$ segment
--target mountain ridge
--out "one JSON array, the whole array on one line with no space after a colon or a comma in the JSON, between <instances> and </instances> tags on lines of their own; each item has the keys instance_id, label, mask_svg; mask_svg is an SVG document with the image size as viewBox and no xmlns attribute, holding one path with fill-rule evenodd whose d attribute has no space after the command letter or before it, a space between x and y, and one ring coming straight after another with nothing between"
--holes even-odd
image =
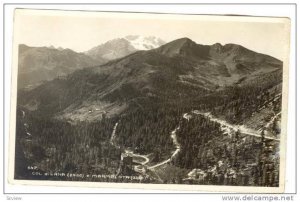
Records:
<instances>
[{"instance_id":1,"label":"mountain ridge","mask_svg":"<svg viewBox=\"0 0 300 202\"><path fill-rule=\"evenodd\" d=\"M269 56L263 55L241 47L236 45L225 45L217 44L210 46L198 44L189 39L184 38L170 42L158 48L145 51L138 51L122 58L117 59L101 65L77 71L63 79L57 79L41 86L20 96L20 104L35 110L50 111L57 114L61 118L85 120L89 120L91 116L90 111L102 109L91 117L96 119L101 111L107 111L107 118L121 113L132 105L141 106L140 102L174 102L174 99L180 95L182 101L192 99L198 99L200 95L205 95L210 94L231 86L252 86L261 84L263 86L266 79L262 78L271 78L270 82L276 82L276 80L282 73L282 62ZM48 101L42 99L46 93Z\"/></svg>"}]
</instances>

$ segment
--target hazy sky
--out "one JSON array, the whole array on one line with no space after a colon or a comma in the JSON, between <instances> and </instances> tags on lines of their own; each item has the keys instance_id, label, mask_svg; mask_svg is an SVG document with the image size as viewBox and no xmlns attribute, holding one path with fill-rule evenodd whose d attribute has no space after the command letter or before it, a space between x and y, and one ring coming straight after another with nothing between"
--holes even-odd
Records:
<instances>
[{"instance_id":1,"label":"hazy sky","mask_svg":"<svg viewBox=\"0 0 300 202\"><path fill-rule=\"evenodd\" d=\"M275 18L265 18L262 22L262 18L244 17L216 17L188 15L180 15L152 14L128 14L81 12L68 12L38 11L30 12L27 10L17 10L15 18L15 39L18 44L22 43L31 46L51 46L69 48L79 52L84 51L114 38L120 38L129 35L156 36L167 42L178 38L187 37L200 44L210 45L218 42L222 44L231 43L239 44L258 52L268 54L282 60L287 38L286 28L283 19Z\"/></svg>"}]
</instances>

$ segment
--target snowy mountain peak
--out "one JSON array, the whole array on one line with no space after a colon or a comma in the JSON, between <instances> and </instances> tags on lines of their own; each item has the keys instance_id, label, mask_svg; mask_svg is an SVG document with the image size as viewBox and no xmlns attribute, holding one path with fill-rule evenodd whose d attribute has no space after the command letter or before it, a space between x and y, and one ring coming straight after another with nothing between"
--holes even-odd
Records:
<instances>
[{"instance_id":1,"label":"snowy mountain peak","mask_svg":"<svg viewBox=\"0 0 300 202\"><path fill-rule=\"evenodd\" d=\"M96 60L103 61L107 61L123 57L140 50L148 50L160 47L162 45L166 43L162 40L156 37L152 36L144 37L137 35L129 35L123 38L116 38L108 41L85 52L85 54L86 54Z\"/></svg>"},{"instance_id":2,"label":"snowy mountain peak","mask_svg":"<svg viewBox=\"0 0 300 202\"><path fill-rule=\"evenodd\" d=\"M132 46L137 50L148 50L156 48L164 44L165 44L165 42L159 38L158 38L154 36L143 37L138 35L129 35L124 38L129 41Z\"/></svg>"}]
</instances>

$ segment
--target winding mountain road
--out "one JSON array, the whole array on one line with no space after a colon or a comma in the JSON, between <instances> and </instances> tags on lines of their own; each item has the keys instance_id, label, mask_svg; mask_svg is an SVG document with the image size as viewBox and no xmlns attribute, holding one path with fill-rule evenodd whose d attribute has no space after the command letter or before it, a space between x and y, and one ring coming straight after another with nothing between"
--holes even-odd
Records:
<instances>
[{"instance_id":1,"label":"winding mountain road","mask_svg":"<svg viewBox=\"0 0 300 202\"><path fill-rule=\"evenodd\" d=\"M215 117L212 117L214 116L210 114L212 113L203 113L197 110L192 111L192 113L199 115L200 115L204 116L210 119L210 121L216 122L220 124L223 129L224 127L224 130L231 130L236 131L234 132L240 131L240 133L247 135L258 137L260 138L262 136L259 133L251 129L247 128L243 125L237 125L231 124L227 122L224 120L219 119ZM266 135L265 134L265 139L268 139L276 141L280 141L280 139Z\"/></svg>"},{"instance_id":2,"label":"winding mountain road","mask_svg":"<svg viewBox=\"0 0 300 202\"><path fill-rule=\"evenodd\" d=\"M179 125L176 129L171 132L171 137L173 141L174 146L175 144L176 149L172 154L170 158L164 161L150 167L147 168L149 169L153 169L157 167L161 166L170 162L177 156L181 149L180 145L177 139L176 133L179 129Z\"/></svg>"},{"instance_id":3,"label":"winding mountain road","mask_svg":"<svg viewBox=\"0 0 300 202\"><path fill-rule=\"evenodd\" d=\"M137 154L132 151L128 149L124 149L124 153L129 155L129 156L133 157L133 162L140 164L134 166L134 171L144 174L147 169L153 171L157 175L154 169L166 164L170 162L177 157L180 151L181 151L181 147L177 139L176 133L180 128L179 126L172 131L170 136L172 139L176 149L175 150L168 159L151 166L146 165L151 161L146 155ZM237 125L231 124L223 120L219 119L215 117L209 113L204 113L197 110L193 110L192 113L197 115L201 115L207 117L211 121L216 122L220 124L223 131L227 134L231 134L234 132L240 131L240 133L245 135L254 136L260 138L261 134L256 131L252 129L247 128L243 125ZM118 121L115 125L110 139L110 143L115 147L120 148L120 146L116 144L115 140L116 136L116 130L118 125ZM277 113L265 126L267 129L273 121L278 117L280 113ZM189 121L192 117L192 115L188 113L185 113L181 116L185 119ZM281 140L276 138L268 136L268 132L266 136L265 134L265 139L270 139L275 141L279 141ZM142 162L141 159L145 159Z\"/></svg>"},{"instance_id":4,"label":"winding mountain road","mask_svg":"<svg viewBox=\"0 0 300 202\"><path fill-rule=\"evenodd\" d=\"M138 172L144 172L141 166L146 166L147 169L153 170L153 169L166 164L170 162L175 158L176 158L181 149L180 145L177 139L176 133L179 129L179 125L177 128L172 131L170 136L172 139L176 149L169 158L159 163L149 167L145 164L149 163L150 159L145 155L137 154L132 151L128 149L126 149L125 148L124 153L129 155L129 156L133 157L133 162L140 164L140 165L138 165L134 166L134 170ZM118 121L114 126L110 140L110 144L120 149L120 146L116 144L115 140L116 136L116 130L118 125ZM189 119L192 117L186 113L183 116L183 118L188 119ZM144 161L140 161L141 158L145 160Z\"/></svg>"}]
</instances>

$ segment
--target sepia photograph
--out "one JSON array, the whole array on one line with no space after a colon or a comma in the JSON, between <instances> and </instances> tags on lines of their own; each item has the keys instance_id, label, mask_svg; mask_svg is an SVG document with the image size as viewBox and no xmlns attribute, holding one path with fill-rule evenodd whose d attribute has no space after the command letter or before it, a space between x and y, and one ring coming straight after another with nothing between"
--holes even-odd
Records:
<instances>
[{"instance_id":1,"label":"sepia photograph","mask_svg":"<svg viewBox=\"0 0 300 202\"><path fill-rule=\"evenodd\" d=\"M284 191L285 179L285 156L287 132L287 104L290 31L290 19L281 17L269 17L214 15L194 15L147 13L97 12L50 10L16 9L14 13L14 28L10 132L9 181L13 184L33 184L58 186L127 187L175 190L254 192L280 193Z\"/></svg>"}]
</instances>

